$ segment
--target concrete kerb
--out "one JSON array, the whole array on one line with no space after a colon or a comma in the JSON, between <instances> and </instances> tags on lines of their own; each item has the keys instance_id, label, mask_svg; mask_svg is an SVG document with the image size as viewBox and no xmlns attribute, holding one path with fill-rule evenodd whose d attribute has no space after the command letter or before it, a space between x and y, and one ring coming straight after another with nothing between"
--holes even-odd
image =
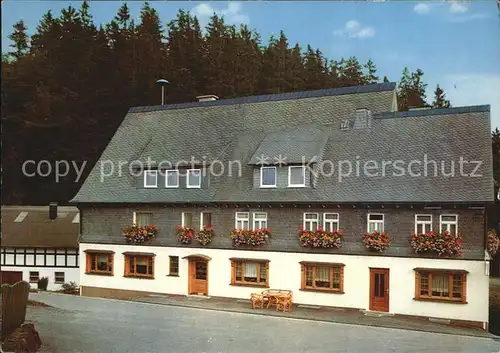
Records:
<instances>
[{"instance_id":1,"label":"concrete kerb","mask_svg":"<svg viewBox=\"0 0 500 353\"><path fill-rule=\"evenodd\" d=\"M367 323L362 323L356 324L339 322L322 319L314 319L298 317L294 317L279 315L272 311L261 312L257 311L253 312L242 311L230 308L210 308L198 306L186 305L182 303L153 303L138 299L118 299L94 297L80 296L71 295L71 296L85 298L93 300L101 300L112 301L122 303L137 303L154 306L160 306L179 307L196 310L203 310L236 313L246 315L256 315L265 316L274 319L285 319L298 321L315 322L319 322L337 325L345 325L353 327L374 327L391 330L400 331L407 331L424 332L430 334L439 335L466 336L481 339L492 340L500 342L500 336L497 336L491 333L487 333L489 337L482 336L469 333L458 334L445 332L436 332L412 328L404 329L392 327L383 323L380 325L375 325ZM69 294L47 292L43 294L54 295L68 296Z\"/></svg>"}]
</instances>

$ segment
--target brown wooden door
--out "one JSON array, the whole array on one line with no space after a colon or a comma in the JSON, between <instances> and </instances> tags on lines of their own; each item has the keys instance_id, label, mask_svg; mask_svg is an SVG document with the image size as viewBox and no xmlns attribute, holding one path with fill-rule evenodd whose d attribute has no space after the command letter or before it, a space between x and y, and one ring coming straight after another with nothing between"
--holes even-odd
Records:
<instances>
[{"instance_id":1,"label":"brown wooden door","mask_svg":"<svg viewBox=\"0 0 500 353\"><path fill-rule=\"evenodd\" d=\"M189 294L208 295L208 261L201 259L189 259L189 281L188 290Z\"/></svg>"},{"instance_id":2,"label":"brown wooden door","mask_svg":"<svg viewBox=\"0 0 500 353\"><path fill-rule=\"evenodd\" d=\"M377 268L370 268L370 301L369 310L378 311L389 312L389 269Z\"/></svg>"}]
</instances>

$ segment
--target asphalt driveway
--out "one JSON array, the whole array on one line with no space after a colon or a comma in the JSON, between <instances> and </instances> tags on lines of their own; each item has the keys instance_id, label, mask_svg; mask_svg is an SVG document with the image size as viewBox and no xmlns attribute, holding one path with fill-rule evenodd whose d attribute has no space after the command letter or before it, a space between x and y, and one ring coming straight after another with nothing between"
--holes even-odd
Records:
<instances>
[{"instance_id":1,"label":"asphalt driveway","mask_svg":"<svg viewBox=\"0 0 500 353\"><path fill-rule=\"evenodd\" d=\"M500 353L500 342L492 339L353 325L299 320L278 317L214 311L200 309L110 300L46 293L32 294L29 298L48 304L53 307L29 307L27 320L33 320L43 342L45 352L193 352L378 352L451 352Z\"/></svg>"}]
</instances>

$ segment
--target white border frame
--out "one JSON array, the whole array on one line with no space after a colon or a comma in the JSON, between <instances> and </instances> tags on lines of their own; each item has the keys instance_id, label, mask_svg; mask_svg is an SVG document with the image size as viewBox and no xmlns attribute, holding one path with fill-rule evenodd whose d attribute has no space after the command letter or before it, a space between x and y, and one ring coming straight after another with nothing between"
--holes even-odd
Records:
<instances>
[{"instance_id":1,"label":"white border frame","mask_svg":"<svg viewBox=\"0 0 500 353\"><path fill-rule=\"evenodd\" d=\"M239 212L235 212L235 224L234 228L237 229L241 229L237 227L237 224L238 220L243 221L247 220L248 222L248 229L251 229L250 224L250 212L243 212L237 211ZM238 214L245 214L248 216L244 217L238 217Z\"/></svg>"},{"instance_id":2,"label":"white border frame","mask_svg":"<svg viewBox=\"0 0 500 353\"><path fill-rule=\"evenodd\" d=\"M381 223L382 225L382 230L380 233L384 232L385 230L385 214L381 213L368 213L367 216L367 232L370 232L369 227L370 222L375 223ZM378 216L382 216L382 221L370 221L370 216L372 216L373 215Z\"/></svg>"},{"instance_id":3,"label":"white border frame","mask_svg":"<svg viewBox=\"0 0 500 353\"><path fill-rule=\"evenodd\" d=\"M306 170L305 166L289 166L288 169L288 187L305 187L306 185ZM291 172L292 168L302 168L303 180L304 182L301 184L291 184Z\"/></svg>"},{"instance_id":4,"label":"white border frame","mask_svg":"<svg viewBox=\"0 0 500 353\"><path fill-rule=\"evenodd\" d=\"M306 214L312 214L316 215L316 221L318 225L317 227L319 227L320 226L319 213L311 212L304 212L303 215L303 229L305 229L310 230L306 228ZM311 230L309 231L315 231L315 229ZM312 220L307 220L310 221L314 221Z\"/></svg>"},{"instance_id":5,"label":"white border frame","mask_svg":"<svg viewBox=\"0 0 500 353\"><path fill-rule=\"evenodd\" d=\"M188 169L186 172L186 188L201 188L202 178L202 176L201 169L193 168L195 169ZM198 171L200 175L199 176L199 184L197 185L190 185L189 182L189 173L194 171Z\"/></svg>"},{"instance_id":6,"label":"white border frame","mask_svg":"<svg viewBox=\"0 0 500 353\"><path fill-rule=\"evenodd\" d=\"M414 233L417 234L417 225L420 224L426 224L424 225L430 224L430 232L432 232L433 228L433 218L432 214L415 214L415 219L414 226L415 224ZM428 223L427 221L423 222L417 222L418 215L419 216L427 216L431 218L431 219Z\"/></svg>"},{"instance_id":7,"label":"white border frame","mask_svg":"<svg viewBox=\"0 0 500 353\"><path fill-rule=\"evenodd\" d=\"M165 188L179 188L179 170L175 169L170 169L172 170L166 170L165 173ZM176 172L177 178L176 177L177 183L177 185L176 186L172 186L167 184L168 180L168 173L171 172ZM186 184L187 186L187 181Z\"/></svg>"},{"instance_id":8,"label":"white border frame","mask_svg":"<svg viewBox=\"0 0 500 353\"><path fill-rule=\"evenodd\" d=\"M277 168L274 166L265 166L260 167L260 187L263 188L276 188L277 184ZM274 185L263 185L263 170L265 169L274 169L275 173Z\"/></svg>"},{"instance_id":9,"label":"white border frame","mask_svg":"<svg viewBox=\"0 0 500 353\"><path fill-rule=\"evenodd\" d=\"M323 229L326 230L326 219L325 215L336 215L337 217L337 224L339 231L340 229L340 218L339 213L326 212L324 213L323 214ZM332 220L328 220L328 221L330 224Z\"/></svg>"},{"instance_id":10,"label":"white border frame","mask_svg":"<svg viewBox=\"0 0 500 353\"><path fill-rule=\"evenodd\" d=\"M157 188L158 186L158 170L144 170L143 177L143 184L144 188ZM148 173L149 174L154 174L156 178L155 180L155 184L153 185L147 185L146 182Z\"/></svg>"},{"instance_id":11,"label":"white border frame","mask_svg":"<svg viewBox=\"0 0 500 353\"><path fill-rule=\"evenodd\" d=\"M258 214L265 214L266 229L267 227L268 229L268 216L267 212L253 212L252 215L252 230L256 230L255 225L255 215ZM263 218L257 220L262 221L263 221ZM258 228L256 229L260 229L262 228Z\"/></svg>"},{"instance_id":12,"label":"white border frame","mask_svg":"<svg viewBox=\"0 0 500 353\"><path fill-rule=\"evenodd\" d=\"M442 232L443 227L441 226L443 225L442 218L444 216L451 216L455 217L455 222L446 222L446 224L454 224L456 229L455 235L459 234L458 233L458 214L441 214L440 217L440 221L439 232Z\"/></svg>"}]
</instances>

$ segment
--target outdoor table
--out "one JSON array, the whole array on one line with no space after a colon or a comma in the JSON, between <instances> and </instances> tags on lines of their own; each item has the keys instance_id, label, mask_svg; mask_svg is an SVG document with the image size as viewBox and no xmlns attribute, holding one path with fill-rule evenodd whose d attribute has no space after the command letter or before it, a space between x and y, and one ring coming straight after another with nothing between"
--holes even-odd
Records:
<instances>
[{"instance_id":1,"label":"outdoor table","mask_svg":"<svg viewBox=\"0 0 500 353\"><path fill-rule=\"evenodd\" d=\"M263 296L268 298L267 305L267 309L271 306L276 306L277 300L280 297L286 297L291 296L292 292L291 290L271 289L267 289L269 290L264 290L262 293Z\"/></svg>"}]
</instances>

